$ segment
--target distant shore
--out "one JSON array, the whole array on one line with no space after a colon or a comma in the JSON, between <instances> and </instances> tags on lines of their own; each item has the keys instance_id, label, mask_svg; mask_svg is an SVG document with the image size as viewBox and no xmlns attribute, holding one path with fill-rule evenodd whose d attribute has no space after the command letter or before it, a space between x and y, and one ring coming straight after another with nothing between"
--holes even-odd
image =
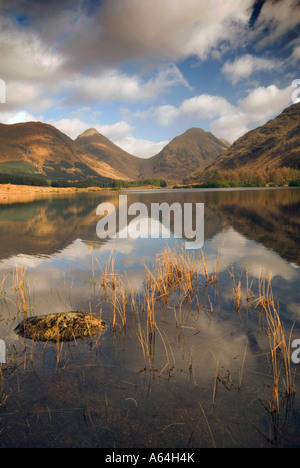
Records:
<instances>
[{"instance_id":1,"label":"distant shore","mask_svg":"<svg viewBox=\"0 0 300 468\"><path fill-rule=\"evenodd\" d=\"M100 187L94 186L81 188L73 187L63 187L41 186L20 185L10 184L0 184L0 205L5 204L23 202L27 202L43 196L50 196L81 193L110 191L113 192L121 190L153 190L162 189L164 188L158 186L152 185L113 188L109 187ZM170 189L180 188L184 189L189 188L199 188L197 187L193 187L174 185L168 185L163 189ZM254 188L263 188L261 187L251 187ZM242 187L235 187L241 189ZM281 188L287 188L287 186ZM271 188L267 186L266 188Z\"/></svg>"},{"instance_id":2,"label":"distant shore","mask_svg":"<svg viewBox=\"0 0 300 468\"><path fill-rule=\"evenodd\" d=\"M0 184L0 204L14 202L22 201L22 197L30 198L34 198L38 195L44 195L67 194L87 192L108 191L115 191L115 189L102 187L88 187L84 188L68 187L60 187L34 186L24 185L4 184ZM134 187L126 188L126 190L135 189L158 189L162 187L153 186L148 186Z\"/></svg>"},{"instance_id":3,"label":"distant shore","mask_svg":"<svg viewBox=\"0 0 300 468\"><path fill-rule=\"evenodd\" d=\"M42 186L16 185L12 184L0 184L0 196L5 195L13 194L34 193L65 193L81 191L96 190L101 191L105 189L98 187L92 187L80 189L73 187L60 187L56 188L49 186L50 187Z\"/></svg>"}]
</instances>

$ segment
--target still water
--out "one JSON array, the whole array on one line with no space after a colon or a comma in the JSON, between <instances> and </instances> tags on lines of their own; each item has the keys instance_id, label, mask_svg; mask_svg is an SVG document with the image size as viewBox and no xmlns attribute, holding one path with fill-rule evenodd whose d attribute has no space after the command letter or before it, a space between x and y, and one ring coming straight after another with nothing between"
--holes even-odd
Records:
<instances>
[{"instance_id":1,"label":"still water","mask_svg":"<svg viewBox=\"0 0 300 468\"><path fill-rule=\"evenodd\" d=\"M91 192L38 198L8 197L0 202L0 338L6 344L7 362L2 365L0 377L0 447L148 447L171 448L224 447L300 447L300 364L290 363L296 393L287 396L284 361L278 362L278 411L271 410L274 381L270 349L270 332L262 306L262 298L278 312L289 344L300 336L299 271L300 189L270 189L121 191L128 196L128 204L139 202L150 208L151 203L204 203L204 242L202 250L185 251L184 239L174 239L172 221L169 238L143 238L99 239L96 233L98 204L107 202L118 206L119 192ZM14 330L24 317L69 311L87 311L102 317L106 324L105 333L85 340L67 343L40 343L19 337ZM163 252L169 252L169 259L185 257L198 274L192 292L171 291L169 296L152 297L147 288L147 279L157 271L158 257ZM153 314L151 325L148 319L149 306Z\"/></svg>"}]
</instances>

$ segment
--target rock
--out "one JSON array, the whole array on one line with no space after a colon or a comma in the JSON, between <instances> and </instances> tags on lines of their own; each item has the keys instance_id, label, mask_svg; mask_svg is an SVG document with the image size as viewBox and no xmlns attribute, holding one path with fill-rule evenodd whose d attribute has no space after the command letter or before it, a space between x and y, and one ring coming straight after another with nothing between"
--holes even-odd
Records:
<instances>
[{"instance_id":1,"label":"rock","mask_svg":"<svg viewBox=\"0 0 300 468\"><path fill-rule=\"evenodd\" d=\"M48 341L52 342L63 341L70 341L90 337L103 331L105 327L105 323L101 319L90 313L72 311L65 313L57 313L40 316L29 317L23 320L15 329L16 333L26 338L29 338L35 341Z\"/></svg>"}]
</instances>

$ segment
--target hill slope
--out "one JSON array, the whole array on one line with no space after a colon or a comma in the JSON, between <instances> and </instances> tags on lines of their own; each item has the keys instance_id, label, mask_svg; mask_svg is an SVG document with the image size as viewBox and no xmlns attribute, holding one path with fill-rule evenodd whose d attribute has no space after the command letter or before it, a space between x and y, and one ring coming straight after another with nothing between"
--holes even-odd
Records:
<instances>
[{"instance_id":1,"label":"hill slope","mask_svg":"<svg viewBox=\"0 0 300 468\"><path fill-rule=\"evenodd\" d=\"M218 159L203 170L201 167L196 171L192 172L185 180L186 183L194 183L204 181L205 172L216 170L221 171L241 169L255 170L256 171L260 169L269 170L283 167L287 167L295 169L300 169L300 103L287 107L281 114L264 125L248 132L231 145L225 152L220 155Z\"/></svg>"},{"instance_id":2,"label":"hill slope","mask_svg":"<svg viewBox=\"0 0 300 468\"><path fill-rule=\"evenodd\" d=\"M9 125L0 124L0 172L27 175L40 175L45 176L51 179L59 178L72 179L85 179L89 177L94 177L106 179L122 178L123 174L112 168L106 163L98 160L94 155L78 145L70 138L51 125L39 122L27 122Z\"/></svg>"},{"instance_id":3,"label":"hill slope","mask_svg":"<svg viewBox=\"0 0 300 468\"><path fill-rule=\"evenodd\" d=\"M141 162L141 158L136 157L123 150L97 131L96 129L90 128L80 135L74 140L75 143L94 155L98 161L106 163L122 175L121 179L136 179L140 178L140 172L139 167Z\"/></svg>"},{"instance_id":4,"label":"hill slope","mask_svg":"<svg viewBox=\"0 0 300 468\"><path fill-rule=\"evenodd\" d=\"M199 128L191 128L181 135L176 137L156 155L148 159L142 161L140 167L140 171L144 178L161 178L170 183L181 183L185 177L197 168L205 167L210 164L224 151L228 148L228 144L218 139L214 135Z\"/></svg>"}]
</instances>

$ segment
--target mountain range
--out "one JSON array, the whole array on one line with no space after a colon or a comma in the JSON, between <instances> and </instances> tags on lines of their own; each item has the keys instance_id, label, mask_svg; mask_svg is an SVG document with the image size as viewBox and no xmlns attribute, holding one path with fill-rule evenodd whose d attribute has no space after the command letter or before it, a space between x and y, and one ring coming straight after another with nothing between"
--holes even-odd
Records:
<instances>
[{"instance_id":1,"label":"mountain range","mask_svg":"<svg viewBox=\"0 0 300 468\"><path fill-rule=\"evenodd\" d=\"M49 179L59 179L74 180L92 178L103 181L107 181L115 179L130 180L157 178L164 179L169 183L180 182L195 169L204 167L213 162L229 145L220 140L210 133L198 128L190 129L167 144L160 153L148 159L139 158L126 152L100 133L95 128L90 128L73 140L53 126L43 122L28 122L9 125L0 124L0 172L5 173L23 175L36 175L45 177Z\"/></svg>"},{"instance_id":2,"label":"mountain range","mask_svg":"<svg viewBox=\"0 0 300 468\"><path fill-rule=\"evenodd\" d=\"M49 179L81 180L91 178L105 182L118 179L129 180L161 178L170 184L177 183L198 183L202 181L207 171L222 170L233 170L241 168L254 170L287 167L300 169L300 102L287 108L278 117L255 129L250 131L230 145L229 143L200 128L191 128L173 139L157 154L147 159L140 158L129 154L93 128L88 129L73 140L53 126L43 122L32 122L13 124L0 124L0 173L37 176Z\"/></svg>"},{"instance_id":3,"label":"mountain range","mask_svg":"<svg viewBox=\"0 0 300 468\"><path fill-rule=\"evenodd\" d=\"M21 175L35 175L42 176L52 179L56 179L61 178L73 180L80 179L85 179L89 177L96 177L104 181L123 177L120 172L111 168L108 164L93 155L77 144L70 138L51 125L39 122L28 122L9 125L0 124L0 172Z\"/></svg>"}]
</instances>

